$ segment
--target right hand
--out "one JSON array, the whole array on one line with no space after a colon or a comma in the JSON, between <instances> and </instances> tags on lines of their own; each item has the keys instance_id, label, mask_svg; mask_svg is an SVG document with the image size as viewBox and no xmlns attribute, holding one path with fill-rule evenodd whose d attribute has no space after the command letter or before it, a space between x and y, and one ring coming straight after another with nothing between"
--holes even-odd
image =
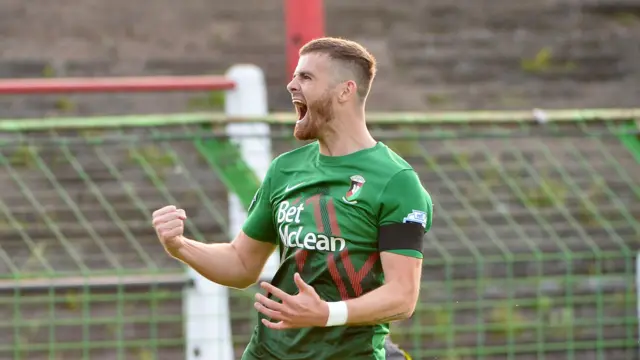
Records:
<instances>
[{"instance_id":1,"label":"right hand","mask_svg":"<svg viewBox=\"0 0 640 360\"><path fill-rule=\"evenodd\" d=\"M184 209L179 209L172 205L170 205L154 211L152 215L152 223L158 237L165 249L170 255L175 256L178 250L182 247L183 243L184 222L187 218Z\"/></svg>"}]
</instances>

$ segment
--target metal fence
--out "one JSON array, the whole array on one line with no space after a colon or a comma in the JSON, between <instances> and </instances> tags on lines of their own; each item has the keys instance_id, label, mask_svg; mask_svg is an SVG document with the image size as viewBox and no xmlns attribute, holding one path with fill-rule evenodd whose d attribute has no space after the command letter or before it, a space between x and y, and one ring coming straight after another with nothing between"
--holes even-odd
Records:
<instances>
[{"instance_id":1,"label":"metal fence","mask_svg":"<svg viewBox=\"0 0 640 360\"><path fill-rule=\"evenodd\" d=\"M426 237L422 296L414 317L392 325L392 337L416 359L638 359L638 323L635 283L635 253L640 237L640 152L635 112L571 112L557 112L548 123L534 123L526 113L441 114L437 116L391 114L374 116L370 126L376 137L401 154L415 167L434 200L434 226ZM168 203L178 204L188 212L187 235L205 242L228 241L227 186L223 168L238 159L223 152L233 151L218 123L203 130L213 117L176 116L163 118L65 120L0 122L0 337L0 359L184 359L184 321L181 289L185 286L184 267L168 258L157 242L149 223L151 211ZM231 292L232 329L238 356L249 339L256 318L252 306L254 289ZM291 139L291 126L271 117L273 155L301 145ZM201 144L211 144L219 153L213 163Z\"/></svg>"}]
</instances>

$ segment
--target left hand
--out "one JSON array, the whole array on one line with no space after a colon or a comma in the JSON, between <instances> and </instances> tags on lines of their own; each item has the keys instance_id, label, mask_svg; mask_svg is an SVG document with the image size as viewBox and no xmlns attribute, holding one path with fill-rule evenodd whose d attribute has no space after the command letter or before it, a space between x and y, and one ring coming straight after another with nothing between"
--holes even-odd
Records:
<instances>
[{"instance_id":1,"label":"left hand","mask_svg":"<svg viewBox=\"0 0 640 360\"><path fill-rule=\"evenodd\" d=\"M257 302L253 305L259 312L278 322L273 322L262 318L262 322L267 328L279 330L310 327L324 327L328 318L328 304L321 299L313 287L305 283L299 274L295 272L294 281L300 292L295 295L290 295L276 287L266 282L261 282L261 287L282 301L281 304L259 293L255 295Z\"/></svg>"}]
</instances>

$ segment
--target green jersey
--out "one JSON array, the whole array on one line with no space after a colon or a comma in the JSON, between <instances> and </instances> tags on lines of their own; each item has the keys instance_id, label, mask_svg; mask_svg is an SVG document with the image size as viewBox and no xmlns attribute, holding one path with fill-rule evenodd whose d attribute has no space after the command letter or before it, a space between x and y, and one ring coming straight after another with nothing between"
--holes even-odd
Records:
<instances>
[{"instance_id":1,"label":"green jersey","mask_svg":"<svg viewBox=\"0 0 640 360\"><path fill-rule=\"evenodd\" d=\"M420 238L431 228L432 214L432 201L412 167L383 143L345 156L326 156L319 153L319 144L315 142L279 156L272 163L260 188L253 199L243 231L252 238L278 245L282 262L272 281L273 285L290 294L298 293L293 279L294 273L299 272L304 281L313 287L324 301L340 301L360 296L384 284L384 276L379 255L381 251L389 251L406 256L422 258L421 250L398 238L396 246L380 246L379 230L386 225L407 224L420 224L418 232ZM242 360L266 359L289 360L313 359L322 360L385 359L384 342L389 330L388 323L369 326L343 326L280 330L271 330L258 322Z\"/></svg>"}]
</instances>

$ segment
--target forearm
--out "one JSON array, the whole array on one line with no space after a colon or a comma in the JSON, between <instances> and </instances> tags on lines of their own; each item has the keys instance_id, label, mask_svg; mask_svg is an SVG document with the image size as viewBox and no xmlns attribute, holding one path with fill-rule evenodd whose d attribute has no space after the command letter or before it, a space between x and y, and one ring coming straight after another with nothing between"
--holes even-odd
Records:
<instances>
[{"instance_id":1,"label":"forearm","mask_svg":"<svg viewBox=\"0 0 640 360\"><path fill-rule=\"evenodd\" d=\"M385 284L380 287L360 297L352 299L346 301L348 312L347 325L354 326L372 325L406 319L412 315L414 310L418 295L417 291L410 289L399 284Z\"/></svg>"},{"instance_id":2,"label":"forearm","mask_svg":"<svg viewBox=\"0 0 640 360\"><path fill-rule=\"evenodd\" d=\"M254 275L248 270L232 243L226 243L206 244L185 238L183 238L184 244L174 256L177 259L191 267L200 274L206 278L221 285L236 288L243 289L253 284L257 280Z\"/></svg>"}]
</instances>

